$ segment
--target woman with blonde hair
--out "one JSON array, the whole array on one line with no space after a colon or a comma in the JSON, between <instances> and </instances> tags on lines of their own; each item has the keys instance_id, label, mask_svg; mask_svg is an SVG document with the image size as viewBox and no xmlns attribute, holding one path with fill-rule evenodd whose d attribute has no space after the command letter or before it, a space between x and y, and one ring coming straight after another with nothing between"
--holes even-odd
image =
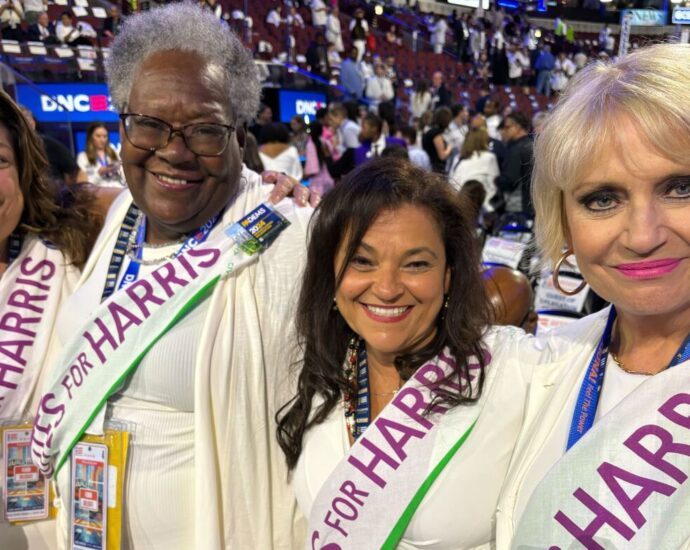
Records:
<instances>
[{"instance_id":1,"label":"woman with blonde hair","mask_svg":"<svg viewBox=\"0 0 690 550\"><path fill-rule=\"evenodd\" d=\"M459 191L467 181L474 180L480 181L484 187L486 193L483 205L485 209L492 210L490 202L496 192L495 179L499 176L500 172L496 155L489 150L489 139L487 131L483 128L469 130L461 149L459 161L449 172L450 181Z\"/></svg>"},{"instance_id":2,"label":"woman with blonde hair","mask_svg":"<svg viewBox=\"0 0 690 550\"><path fill-rule=\"evenodd\" d=\"M555 264L554 285L570 295L578 290L560 283L559 271L565 261L576 262L587 284L612 306L552 332L544 338L554 361L534 372L524 425L497 510L497 548L690 548L690 505L688 475L690 468L690 363L690 135L690 44L661 44L636 51L613 62L598 62L577 73L536 139L533 184L536 235L545 260Z\"/></svg>"}]
</instances>

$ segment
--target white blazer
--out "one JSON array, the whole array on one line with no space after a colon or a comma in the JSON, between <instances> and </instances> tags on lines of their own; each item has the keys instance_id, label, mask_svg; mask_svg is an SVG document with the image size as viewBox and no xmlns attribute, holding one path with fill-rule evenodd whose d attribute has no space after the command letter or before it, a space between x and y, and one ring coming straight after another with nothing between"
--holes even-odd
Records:
<instances>
[{"instance_id":1,"label":"white blazer","mask_svg":"<svg viewBox=\"0 0 690 550\"><path fill-rule=\"evenodd\" d=\"M510 548L525 507L536 487L535 474L545 475L558 459L552 452L554 441L562 437L565 446L567 433L559 434L557 430L562 430L564 420L569 423L573 413L575 401L587 368L604 331L610 308L606 308L544 336L543 344L551 355L551 363L541 364L538 369L534 369L526 404L524 421L499 499L496 515L496 550L506 550ZM690 541L686 541L682 548L690 549ZM546 445L551 445L551 452L545 452Z\"/></svg>"}]
</instances>

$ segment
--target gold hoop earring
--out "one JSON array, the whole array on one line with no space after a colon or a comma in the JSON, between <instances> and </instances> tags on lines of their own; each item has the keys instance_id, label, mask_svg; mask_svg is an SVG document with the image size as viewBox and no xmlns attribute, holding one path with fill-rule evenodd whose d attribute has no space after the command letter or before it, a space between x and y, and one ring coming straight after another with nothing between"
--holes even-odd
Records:
<instances>
[{"instance_id":1,"label":"gold hoop earring","mask_svg":"<svg viewBox=\"0 0 690 550\"><path fill-rule=\"evenodd\" d=\"M567 296L572 296L576 295L582 291L587 285L586 281L583 280L581 284L575 289L571 291L568 291L563 288L562 287L559 282L559 275L560 269L562 265L565 261L567 257L573 254L572 250L568 249L561 255L554 267L554 270L552 274L552 279L554 286L558 291Z\"/></svg>"}]
</instances>

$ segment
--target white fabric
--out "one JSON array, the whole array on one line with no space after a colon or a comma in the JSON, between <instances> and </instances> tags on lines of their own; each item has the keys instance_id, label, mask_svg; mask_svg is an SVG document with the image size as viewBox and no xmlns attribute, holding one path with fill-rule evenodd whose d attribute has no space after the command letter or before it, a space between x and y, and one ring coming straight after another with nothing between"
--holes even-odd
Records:
<instances>
[{"instance_id":1,"label":"white fabric","mask_svg":"<svg viewBox=\"0 0 690 550\"><path fill-rule=\"evenodd\" d=\"M312 23L315 26L322 26L326 25L327 13L326 5L323 0L311 0L310 7L311 5Z\"/></svg>"},{"instance_id":2,"label":"white fabric","mask_svg":"<svg viewBox=\"0 0 690 550\"><path fill-rule=\"evenodd\" d=\"M439 18L433 26L429 29L432 34L431 39L431 43L434 47L435 53L440 53L446 41L447 21L443 18ZM437 47L441 48L437 51Z\"/></svg>"},{"instance_id":3,"label":"white fabric","mask_svg":"<svg viewBox=\"0 0 690 550\"><path fill-rule=\"evenodd\" d=\"M96 186L122 188L124 185L124 178L121 168L116 172L111 175L103 175L99 174L99 169L101 166L98 162L91 164L84 150L77 155L76 163L79 167L86 175L89 183ZM112 161L108 159L109 165L115 162L119 162L119 159Z\"/></svg>"},{"instance_id":4,"label":"white fabric","mask_svg":"<svg viewBox=\"0 0 690 550\"><path fill-rule=\"evenodd\" d=\"M329 44L334 44L337 52L343 52L344 48L341 25L339 18L332 13L328 15L326 25L326 31L325 36Z\"/></svg>"},{"instance_id":5,"label":"white fabric","mask_svg":"<svg viewBox=\"0 0 690 550\"><path fill-rule=\"evenodd\" d=\"M436 481L415 514L399 546L402 549L465 549L478 547L491 541L494 512L497 498L522 419L524 402L533 368L540 360L542 352L535 339L512 327L496 327L489 331L484 341L492 356L491 366L497 370L493 384L488 389L487 402L473 431L459 452ZM306 516L310 513L314 498L331 472L347 453L349 444L342 405L338 405L323 423L312 428L306 435L302 452L293 479L293 486L301 508ZM454 413L450 410L441 421L440 429L453 424Z\"/></svg>"},{"instance_id":6,"label":"white fabric","mask_svg":"<svg viewBox=\"0 0 690 550\"><path fill-rule=\"evenodd\" d=\"M51 288L47 293L47 301L33 302L46 310L40 316L40 324L23 325L28 329L36 331L37 335L33 349L26 350L27 368L33 368L39 371L36 379L25 388L21 387L22 399L14 406L4 405L0 412L0 421L23 419L35 409L39 392L34 391L41 385L44 359L48 352L48 346L59 304L71 293L77 282L80 273L74 266L66 265L66 261L60 252L48 249L37 237L29 236L24 241L20 255L9 267L0 279L0 296L5 297L17 290L31 292L32 296L46 296L46 291L16 283L17 277L26 278L22 273L21 263L28 258L33 259L25 266L33 270L38 266L36 262L48 260L55 264L55 273L45 281L37 280ZM55 522L49 520L34 522L21 526L11 525L4 520L4 511L0 515L0 547L16 550L55 550ZM2 307L0 318L9 313L15 313L27 317L20 307ZM35 317L37 312L30 312L30 317ZM5 304L6 299L0 298L0 303ZM0 467L4 468L4 458L0 463ZM10 362L4 357L0 362ZM0 441L0 456L3 450ZM47 277L49 272L41 270ZM14 375L7 379L14 380Z\"/></svg>"},{"instance_id":7,"label":"white fabric","mask_svg":"<svg viewBox=\"0 0 690 550\"><path fill-rule=\"evenodd\" d=\"M365 96L370 102L369 106L370 110L376 112L379 104L383 102L391 100L394 96L394 92L392 84L389 78L385 76L381 77L377 76L373 76L367 80L365 91Z\"/></svg>"},{"instance_id":8,"label":"white fabric","mask_svg":"<svg viewBox=\"0 0 690 550\"><path fill-rule=\"evenodd\" d=\"M419 118L427 111L431 108L432 100L432 94L428 91L422 93L414 92L411 97L410 103L410 107L412 114L412 118Z\"/></svg>"},{"instance_id":9,"label":"white fabric","mask_svg":"<svg viewBox=\"0 0 690 550\"><path fill-rule=\"evenodd\" d=\"M576 400L584 376L596 347L603 333L610 309L606 309L565 326L553 330L543 337L543 343L551 356L553 362L541 365L535 372L529 392L524 422L499 501L497 516L496 549L502 550L508 549L529 499L546 472L564 455ZM644 381L645 377L625 374L613 362L607 370L600 399L601 409L597 414L597 420L612 408Z\"/></svg>"},{"instance_id":10,"label":"white fabric","mask_svg":"<svg viewBox=\"0 0 690 550\"><path fill-rule=\"evenodd\" d=\"M55 34L57 39L64 44L67 42L68 35L70 37L68 44L77 39L81 35L78 29L72 25L66 26L60 20L56 25L55 30Z\"/></svg>"},{"instance_id":11,"label":"white fabric","mask_svg":"<svg viewBox=\"0 0 690 550\"><path fill-rule=\"evenodd\" d=\"M484 207L491 209L490 201L496 192L495 179L501 174L495 154L489 151L476 152L469 158L460 160L460 161L450 175L450 181L459 191L467 181L476 180L481 182L486 192Z\"/></svg>"},{"instance_id":12,"label":"white fabric","mask_svg":"<svg viewBox=\"0 0 690 550\"><path fill-rule=\"evenodd\" d=\"M283 151L274 157L268 155L259 150L259 155L262 161L265 170L273 170L278 172L282 172L298 180L302 180L303 172L302 166L297 149L293 146L289 146Z\"/></svg>"},{"instance_id":13,"label":"white fabric","mask_svg":"<svg viewBox=\"0 0 690 550\"><path fill-rule=\"evenodd\" d=\"M0 16L0 22L5 25L13 29L20 26L22 20L24 16L24 12L21 3L17 0L10 0L4 4L12 5L16 10L6 9Z\"/></svg>"},{"instance_id":14,"label":"white fabric","mask_svg":"<svg viewBox=\"0 0 690 550\"><path fill-rule=\"evenodd\" d=\"M501 138L498 128L503 118L498 114L494 114L486 118L486 122L487 132L490 138L493 139L500 140Z\"/></svg>"},{"instance_id":15,"label":"white fabric","mask_svg":"<svg viewBox=\"0 0 690 550\"><path fill-rule=\"evenodd\" d=\"M272 25L276 27L279 27L283 21L279 13L274 9L270 11L269 12L266 18L266 24L268 24Z\"/></svg>"},{"instance_id":16,"label":"white fabric","mask_svg":"<svg viewBox=\"0 0 690 550\"><path fill-rule=\"evenodd\" d=\"M311 209L297 209L290 203L280 209L293 223L257 262L217 285L209 298L203 329L198 335L198 352L194 360L194 429L193 548L212 550L245 548L288 549L301 545L305 527L286 481L284 462L273 433L273 413L292 391L285 384L286 351L292 350L291 331L294 299L305 252L306 228ZM61 333L58 339L63 342L97 304L87 304L80 296L99 296L104 284L102 257L109 258L122 221L131 201L130 193L123 193L113 206L75 294L61 312ZM258 175L244 168L242 175L243 187L235 201L225 210L222 226L234 222L266 198L268 189L261 186ZM63 548L67 535L67 520L62 512L60 525ZM165 501L149 514L164 513ZM180 541L167 548L190 548ZM139 548L138 541L133 541L134 548Z\"/></svg>"}]
</instances>

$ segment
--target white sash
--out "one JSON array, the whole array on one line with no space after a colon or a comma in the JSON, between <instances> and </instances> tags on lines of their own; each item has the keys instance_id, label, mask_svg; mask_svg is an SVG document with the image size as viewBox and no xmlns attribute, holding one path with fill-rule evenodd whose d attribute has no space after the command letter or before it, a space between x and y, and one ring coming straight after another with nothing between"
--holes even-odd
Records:
<instances>
[{"instance_id":1,"label":"white sash","mask_svg":"<svg viewBox=\"0 0 690 550\"><path fill-rule=\"evenodd\" d=\"M595 423L591 430L554 465L531 497L516 532L511 548L517 549L555 548L617 549L621 548L670 550L686 546L690 537L690 382L690 360L648 379L611 411Z\"/></svg>"},{"instance_id":2,"label":"white sash","mask_svg":"<svg viewBox=\"0 0 690 550\"><path fill-rule=\"evenodd\" d=\"M10 265L0 281L0 419L19 419L25 412L30 402L43 365L49 339L59 304L65 272L65 259L59 250L47 247L39 238L28 237L23 244L20 254Z\"/></svg>"},{"instance_id":3,"label":"white sash","mask_svg":"<svg viewBox=\"0 0 690 550\"><path fill-rule=\"evenodd\" d=\"M125 380L159 338L208 295L217 282L255 261L263 248L261 243L247 234L253 235L269 245L277 231L270 228L285 227L288 223L269 206L263 205L226 230L221 237L190 249L162 265L149 275L138 280L112 295L97 308L73 340L69 342L55 364L62 366L54 370L45 387L34 423L32 438L32 458L46 477L58 472L69 456L70 451L90 425L104 409L107 399L121 387Z\"/></svg>"},{"instance_id":4,"label":"white sash","mask_svg":"<svg viewBox=\"0 0 690 550\"><path fill-rule=\"evenodd\" d=\"M435 383L453 372L447 348L435 359L420 367L355 443L321 488L315 499L310 515L307 548L311 550L330 550L394 548L404 533L416 509L435 480L466 439L474 426L486 398L495 370L487 367L492 358L485 352L486 371L484 390L479 401L472 406L461 406L454 410L453 425L443 425L443 434L439 433L440 420L449 409L438 405L432 414L424 415L424 411L433 398ZM476 396L479 366L476 362L470 364L470 380ZM466 388L467 381L461 381L462 388Z\"/></svg>"}]
</instances>

